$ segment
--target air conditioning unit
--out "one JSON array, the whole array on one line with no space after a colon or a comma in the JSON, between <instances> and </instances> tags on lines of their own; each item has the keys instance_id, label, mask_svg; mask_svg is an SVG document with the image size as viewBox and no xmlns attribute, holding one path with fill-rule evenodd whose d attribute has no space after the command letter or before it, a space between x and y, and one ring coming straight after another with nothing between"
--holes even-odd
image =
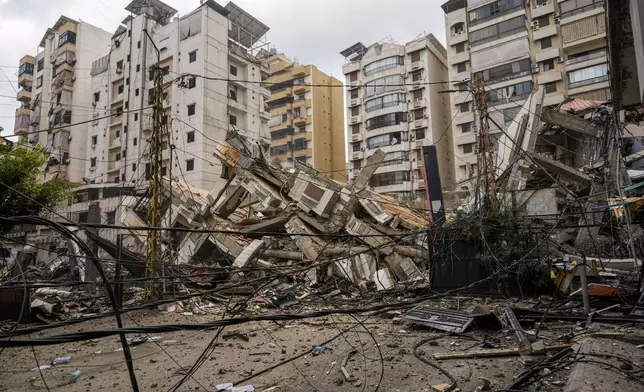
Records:
<instances>
[{"instance_id":1,"label":"air conditioning unit","mask_svg":"<svg viewBox=\"0 0 644 392\"><path fill-rule=\"evenodd\" d=\"M539 65L535 63L536 64L532 64L532 73L538 73L539 71Z\"/></svg>"},{"instance_id":2,"label":"air conditioning unit","mask_svg":"<svg viewBox=\"0 0 644 392\"><path fill-rule=\"evenodd\" d=\"M565 61L566 60L562 57L559 57L557 60L558 63L564 63Z\"/></svg>"},{"instance_id":3,"label":"air conditioning unit","mask_svg":"<svg viewBox=\"0 0 644 392\"><path fill-rule=\"evenodd\" d=\"M554 23L560 23L560 16L558 14L554 14L553 17Z\"/></svg>"},{"instance_id":4,"label":"air conditioning unit","mask_svg":"<svg viewBox=\"0 0 644 392\"><path fill-rule=\"evenodd\" d=\"M98 102L93 101L95 102L92 102L92 106L95 107L96 107L97 103Z\"/></svg>"},{"instance_id":5,"label":"air conditioning unit","mask_svg":"<svg viewBox=\"0 0 644 392\"><path fill-rule=\"evenodd\" d=\"M72 76L71 79L72 82L76 81L76 76Z\"/></svg>"},{"instance_id":6,"label":"air conditioning unit","mask_svg":"<svg viewBox=\"0 0 644 392\"><path fill-rule=\"evenodd\" d=\"M91 149L95 149L96 147L95 143L94 145L93 143L91 146Z\"/></svg>"},{"instance_id":7,"label":"air conditioning unit","mask_svg":"<svg viewBox=\"0 0 644 392\"><path fill-rule=\"evenodd\" d=\"M116 71L117 74L121 74L123 71L123 69L121 68L117 68Z\"/></svg>"},{"instance_id":8,"label":"air conditioning unit","mask_svg":"<svg viewBox=\"0 0 644 392\"><path fill-rule=\"evenodd\" d=\"M76 61L77 63L77 58L75 57L73 57L70 63L71 65L75 65Z\"/></svg>"},{"instance_id":9,"label":"air conditioning unit","mask_svg":"<svg viewBox=\"0 0 644 392\"><path fill-rule=\"evenodd\" d=\"M423 117L423 118L428 119L428 114L424 114Z\"/></svg>"},{"instance_id":10,"label":"air conditioning unit","mask_svg":"<svg viewBox=\"0 0 644 392\"><path fill-rule=\"evenodd\" d=\"M89 170L90 172L94 172L96 169L96 167L90 167Z\"/></svg>"}]
</instances>

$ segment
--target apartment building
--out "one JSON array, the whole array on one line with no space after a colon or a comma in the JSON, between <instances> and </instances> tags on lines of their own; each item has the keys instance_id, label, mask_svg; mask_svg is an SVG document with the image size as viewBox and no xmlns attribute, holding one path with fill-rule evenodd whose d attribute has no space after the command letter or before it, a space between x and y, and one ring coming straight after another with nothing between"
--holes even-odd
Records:
<instances>
[{"instance_id":1,"label":"apartment building","mask_svg":"<svg viewBox=\"0 0 644 392\"><path fill-rule=\"evenodd\" d=\"M269 128L271 140L270 156L280 160L283 167L294 167L296 161L309 165L338 181L347 182L345 145L344 95L342 82L322 72L313 65L301 65L274 51L263 60L270 68L271 73L265 84L271 92L271 97L266 101L267 109L270 113Z\"/></svg>"},{"instance_id":2,"label":"apartment building","mask_svg":"<svg viewBox=\"0 0 644 392\"><path fill-rule=\"evenodd\" d=\"M447 42L450 81L459 81L452 87L458 91L452 95L451 109L453 117L453 148L455 155L455 178L458 183L476 175L476 126L471 85L474 73L483 72L490 114L499 125L506 126L513 121L525 100L538 85L545 88L544 106L557 105L568 97L604 101L611 99L608 71L609 67L606 48L606 29L603 0L452 0L443 4ZM490 124L494 143L501 132L494 124Z\"/></svg>"},{"instance_id":3,"label":"apartment building","mask_svg":"<svg viewBox=\"0 0 644 392\"><path fill-rule=\"evenodd\" d=\"M176 10L157 0L135 0L125 8L131 13L111 37L111 50L92 64L90 103L94 108L91 114L87 141L88 161L84 176L94 183L107 183L131 186L145 182L150 173L149 141L152 129L151 107L157 94L162 94L167 124L162 147L162 175L169 176L172 157L172 175L184 178L190 186L211 190L225 183L223 167L213 156L213 152L226 146L226 135L229 130L236 130L249 141L249 145L260 145L268 149L269 140L267 131L269 115L264 109L264 103L270 92L258 83L268 75L268 69L249 51L269 28L232 3L223 8L213 1L205 2L188 15L176 18ZM158 67L164 75L163 90L158 92L154 84L154 70ZM196 76L178 78L187 74Z\"/></svg>"},{"instance_id":4,"label":"apartment building","mask_svg":"<svg viewBox=\"0 0 644 392\"><path fill-rule=\"evenodd\" d=\"M403 45L387 42L377 43L367 48L360 42L340 53L348 60L343 67L347 85L346 100L347 104L349 156L348 171L350 178L354 178L366 164L366 160L379 148L387 153L385 160L372 177L370 184L376 192L410 200L425 197L425 184L422 167L422 146L436 144L437 148L441 183L445 186L453 181L453 165L451 131L449 124L449 95L439 92L449 88L448 83L439 83L448 80L447 51L431 34Z\"/></svg>"},{"instance_id":5,"label":"apartment building","mask_svg":"<svg viewBox=\"0 0 644 392\"><path fill-rule=\"evenodd\" d=\"M91 85L90 69L93 61L100 57L109 46L111 34L88 23L61 16L53 27L47 29L39 45L37 56L26 55L20 60L18 81L20 86L17 96L22 105L16 112L14 133L24 139L30 146L42 145L50 156L46 166L45 181L55 177L65 178L72 182L81 182L85 174L85 165L87 130L85 126L73 126L69 125L86 121L90 109Z\"/></svg>"}]
</instances>

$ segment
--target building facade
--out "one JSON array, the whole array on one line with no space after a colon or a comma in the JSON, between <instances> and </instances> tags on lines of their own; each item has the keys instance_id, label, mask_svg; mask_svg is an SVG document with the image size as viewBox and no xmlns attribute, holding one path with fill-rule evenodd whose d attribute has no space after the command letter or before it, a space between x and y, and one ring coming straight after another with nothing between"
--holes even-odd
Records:
<instances>
[{"instance_id":1,"label":"building facade","mask_svg":"<svg viewBox=\"0 0 644 392\"><path fill-rule=\"evenodd\" d=\"M557 105L569 97L601 101L611 100L608 71L609 67L606 46L606 27L603 0L453 0L443 3L449 64L449 80L458 82L452 88L459 91L452 94L451 110L453 118L453 150L455 154L455 181L460 182L476 175L476 125L471 82L475 73L483 72L490 116L501 126L506 126L514 120L525 100L538 86L543 86L545 91L544 106ZM494 142L502 131L491 122L490 127Z\"/></svg>"},{"instance_id":2,"label":"building facade","mask_svg":"<svg viewBox=\"0 0 644 392\"><path fill-rule=\"evenodd\" d=\"M269 114L264 110L264 101L271 94L259 83L269 72L249 50L257 41L237 33L228 17L233 12L244 12L238 8L224 8L211 1L206 2L191 13L180 18L175 16L177 11L159 1L151 1L157 5L148 9L138 7L139 1L135 1L125 9L132 11L132 17L127 17L112 37L110 51L92 64L91 103L94 107L88 132L87 146L89 162L85 169L85 177L96 183L122 183L127 186L144 183L150 173L149 141L152 129L152 108L156 94L161 94L165 110L166 132L162 146L162 176L178 176L194 187L209 190L223 185L222 166L213 155L213 151L225 147L226 133L234 129L248 139L250 145L257 143L267 148L269 142L267 130ZM157 66L163 74L164 82L162 91L156 90L154 82L154 70ZM263 26L260 37L269 29Z\"/></svg>"},{"instance_id":3,"label":"building facade","mask_svg":"<svg viewBox=\"0 0 644 392\"><path fill-rule=\"evenodd\" d=\"M85 172L85 165L87 134L86 126L69 126L87 120L91 108L88 104L91 100L91 78L90 73L92 62L101 56L110 43L110 33L92 25L61 16L54 26L46 31L40 43L37 56L25 56L20 60L19 77L20 90L16 96L23 106L16 111L16 117L14 133L24 139L31 146L42 145L50 156L46 166L45 181L55 177L65 178L74 183L82 182Z\"/></svg>"},{"instance_id":4,"label":"building facade","mask_svg":"<svg viewBox=\"0 0 644 392\"><path fill-rule=\"evenodd\" d=\"M449 124L449 96L440 92L449 88L448 82L447 55L445 48L431 35L430 35L403 45L388 43L378 43L367 48L359 43L341 53L348 61L343 67L347 86L346 99L347 105L349 157L348 169L349 177L354 178L366 164L366 160L379 148L388 154L369 183L376 192L411 200L425 197L425 187L422 166L422 145L437 145L440 176L443 186L453 182L453 163L451 135Z\"/></svg>"},{"instance_id":5,"label":"building facade","mask_svg":"<svg viewBox=\"0 0 644 392\"><path fill-rule=\"evenodd\" d=\"M296 161L309 165L338 181L347 182L346 166L343 89L342 82L322 72L314 65L300 65L280 54L272 53L265 60L271 71L270 77L266 80L266 86L271 92L271 96L266 102L270 115L269 126L271 141L270 156L280 160L282 167L294 167Z\"/></svg>"}]
</instances>

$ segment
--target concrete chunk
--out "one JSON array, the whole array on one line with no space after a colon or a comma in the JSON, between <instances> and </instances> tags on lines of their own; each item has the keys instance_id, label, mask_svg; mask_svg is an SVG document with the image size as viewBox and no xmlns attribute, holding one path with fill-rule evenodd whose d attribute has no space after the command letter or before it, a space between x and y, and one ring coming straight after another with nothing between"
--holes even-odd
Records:
<instances>
[{"instance_id":1,"label":"concrete chunk","mask_svg":"<svg viewBox=\"0 0 644 392\"><path fill-rule=\"evenodd\" d=\"M264 245L264 240L254 240L248 245L234 261L233 265L238 268L244 268L255 256L261 249Z\"/></svg>"},{"instance_id":2,"label":"concrete chunk","mask_svg":"<svg viewBox=\"0 0 644 392\"><path fill-rule=\"evenodd\" d=\"M529 153L530 157L547 170L561 175L571 180L576 181L582 183L588 183L592 181L592 178L588 175L576 169L551 159L533 153Z\"/></svg>"},{"instance_id":3,"label":"concrete chunk","mask_svg":"<svg viewBox=\"0 0 644 392\"><path fill-rule=\"evenodd\" d=\"M555 110L547 108L543 108L541 116L541 120L549 124L557 125L565 129L593 137L599 137L602 132L602 128L592 122L579 117L578 116L565 113Z\"/></svg>"}]
</instances>

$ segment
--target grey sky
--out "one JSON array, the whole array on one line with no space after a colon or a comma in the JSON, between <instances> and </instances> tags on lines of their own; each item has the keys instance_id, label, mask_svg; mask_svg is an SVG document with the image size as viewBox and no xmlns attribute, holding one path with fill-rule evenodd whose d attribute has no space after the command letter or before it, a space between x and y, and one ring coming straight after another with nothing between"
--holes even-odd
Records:
<instances>
[{"instance_id":1,"label":"grey sky","mask_svg":"<svg viewBox=\"0 0 644 392\"><path fill-rule=\"evenodd\" d=\"M404 43L420 35L432 33L444 43L444 16L440 6L445 0L401 0L395 1L373 0L235 0L235 3L270 27L267 37L272 47L303 64L314 64L323 71L343 80L341 69L344 59L339 55L340 51L359 41L368 46L390 35L399 43ZM37 46L47 27L51 27L61 14L93 24L110 32L114 32L120 23L129 13L123 9L131 0L0 0L0 66L16 88L18 64L20 58L26 54L36 55ZM0 71L0 124L5 130L1 135L6 136L13 133L15 109L19 106L15 98L15 92ZM199 0L164 0L178 11L180 15L189 13L199 5ZM219 1L224 6L228 1Z\"/></svg>"}]
</instances>

